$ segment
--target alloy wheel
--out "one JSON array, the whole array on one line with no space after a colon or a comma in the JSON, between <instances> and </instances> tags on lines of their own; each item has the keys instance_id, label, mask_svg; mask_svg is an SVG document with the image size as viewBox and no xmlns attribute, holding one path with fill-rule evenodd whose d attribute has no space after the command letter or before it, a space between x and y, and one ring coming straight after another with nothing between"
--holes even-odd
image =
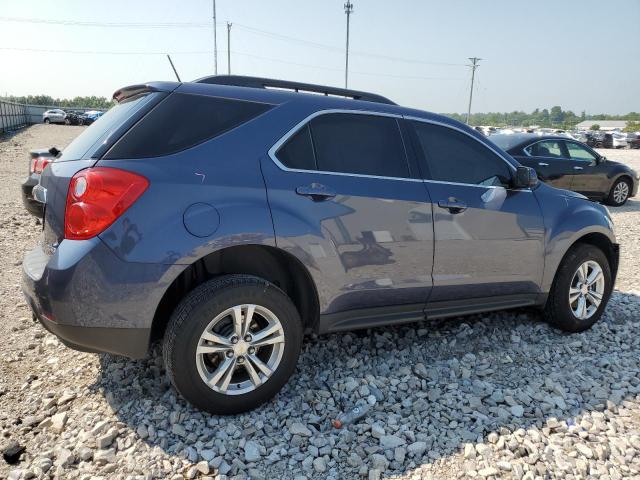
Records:
<instances>
[{"instance_id":1,"label":"alloy wheel","mask_svg":"<svg viewBox=\"0 0 640 480\"><path fill-rule=\"evenodd\" d=\"M627 198L629 193L629 188L628 184L624 181L620 181L614 188L613 194L613 198L616 203L620 204L624 202Z\"/></svg>"},{"instance_id":2,"label":"alloy wheel","mask_svg":"<svg viewBox=\"0 0 640 480\"><path fill-rule=\"evenodd\" d=\"M261 305L243 304L227 309L215 317L207 326L201 335L196 350L196 365L201 378L212 390L227 395L236 395L249 393L265 383L277 369L284 353L285 337L281 322L275 314Z\"/></svg>"},{"instance_id":3,"label":"alloy wheel","mask_svg":"<svg viewBox=\"0 0 640 480\"><path fill-rule=\"evenodd\" d=\"M586 320L595 314L603 299L605 290L605 281L602 269L598 263L592 260L588 260L581 264L573 276L569 290L569 304L573 314L577 318L581 320Z\"/></svg>"}]
</instances>

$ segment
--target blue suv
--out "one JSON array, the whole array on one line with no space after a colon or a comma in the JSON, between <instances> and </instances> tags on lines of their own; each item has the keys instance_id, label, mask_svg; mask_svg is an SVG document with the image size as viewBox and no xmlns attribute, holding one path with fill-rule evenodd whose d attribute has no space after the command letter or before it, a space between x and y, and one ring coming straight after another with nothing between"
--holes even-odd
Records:
<instances>
[{"instance_id":1,"label":"blue suv","mask_svg":"<svg viewBox=\"0 0 640 480\"><path fill-rule=\"evenodd\" d=\"M24 258L24 291L36 318L67 345L78 350L107 352L137 358L145 356L152 341L161 341L166 369L177 390L191 403L214 414L231 414L251 409L275 395L293 374L305 332L326 333L527 306L540 307L549 323L572 333L588 329L602 314L613 288L618 264L618 250L608 209L575 193L539 183L533 170L520 164L478 132L446 117L398 106L384 97L364 92L252 77L218 76L187 83L151 83L123 88L113 95L118 104L87 129L44 169L33 196L45 206L43 241Z\"/></svg>"}]
</instances>

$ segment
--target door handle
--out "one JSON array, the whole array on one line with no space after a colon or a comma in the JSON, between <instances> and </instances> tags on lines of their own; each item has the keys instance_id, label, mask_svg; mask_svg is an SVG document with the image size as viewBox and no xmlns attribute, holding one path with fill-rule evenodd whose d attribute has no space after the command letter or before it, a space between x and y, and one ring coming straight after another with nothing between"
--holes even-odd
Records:
<instances>
[{"instance_id":1,"label":"door handle","mask_svg":"<svg viewBox=\"0 0 640 480\"><path fill-rule=\"evenodd\" d=\"M538 165L541 166L549 166L549 164L544 162L539 162Z\"/></svg>"},{"instance_id":2,"label":"door handle","mask_svg":"<svg viewBox=\"0 0 640 480\"><path fill-rule=\"evenodd\" d=\"M583 170L583 167L578 166L574 166L573 169L576 170Z\"/></svg>"},{"instance_id":3,"label":"door handle","mask_svg":"<svg viewBox=\"0 0 640 480\"><path fill-rule=\"evenodd\" d=\"M448 209L450 213L455 214L463 212L467 209L467 205L463 202L456 199L450 198L452 199L438 201L438 206L444 209Z\"/></svg>"},{"instance_id":4,"label":"door handle","mask_svg":"<svg viewBox=\"0 0 640 480\"><path fill-rule=\"evenodd\" d=\"M325 201L330 199L336 196L336 193L332 190L324 185L317 183L313 183L310 185L297 187L295 190L298 195L304 196L309 198L315 202Z\"/></svg>"}]
</instances>

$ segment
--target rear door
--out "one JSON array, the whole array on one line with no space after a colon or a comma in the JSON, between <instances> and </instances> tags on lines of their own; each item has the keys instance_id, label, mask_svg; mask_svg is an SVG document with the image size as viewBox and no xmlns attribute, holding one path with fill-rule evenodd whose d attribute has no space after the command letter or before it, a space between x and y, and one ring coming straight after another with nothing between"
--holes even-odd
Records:
<instances>
[{"instance_id":1,"label":"rear door","mask_svg":"<svg viewBox=\"0 0 640 480\"><path fill-rule=\"evenodd\" d=\"M514 157L522 164L534 168L541 180L558 188L571 189L571 180L573 173L572 165L568 160L568 154L562 140L558 139L549 139L535 142L523 148L522 155Z\"/></svg>"},{"instance_id":2,"label":"rear door","mask_svg":"<svg viewBox=\"0 0 640 480\"><path fill-rule=\"evenodd\" d=\"M425 173L425 182L433 202L435 241L432 291L427 308L428 312L475 301L481 303L494 302L501 307L531 303L538 292L543 270L544 225L541 212L534 194L530 189L510 189L509 184L515 168L496 152L470 134L452 127L417 120L411 122L415 130L416 141L422 154L421 170Z\"/></svg>"},{"instance_id":3,"label":"rear door","mask_svg":"<svg viewBox=\"0 0 640 480\"><path fill-rule=\"evenodd\" d=\"M431 206L424 186L418 175L412 151L406 151L399 117L387 114L356 112L323 112L298 126L273 147L262 163L278 246L289 251L306 264L318 287L321 313L327 314L374 307L396 307L404 313L402 320L416 319L405 313L411 312L422 318L422 311L432 283L433 234ZM335 319L322 329L340 329L341 320ZM363 322L370 322L372 317L367 317Z\"/></svg>"},{"instance_id":4,"label":"rear door","mask_svg":"<svg viewBox=\"0 0 640 480\"><path fill-rule=\"evenodd\" d=\"M572 177L571 190L578 192L590 197L602 197L608 190L608 185L609 181L607 176L606 167L598 162L599 155L590 148L582 144L568 140L565 142L568 153L572 163L573 172Z\"/></svg>"}]
</instances>

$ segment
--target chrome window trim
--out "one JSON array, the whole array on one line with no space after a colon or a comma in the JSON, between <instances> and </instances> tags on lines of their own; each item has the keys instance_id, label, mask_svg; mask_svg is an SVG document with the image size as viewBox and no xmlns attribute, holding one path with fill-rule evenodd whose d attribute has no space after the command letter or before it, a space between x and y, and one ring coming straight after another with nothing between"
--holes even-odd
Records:
<instances>
[{"instance_id":1,"label":"chrome window trim","mask_svg":"<svg viewBox=\"0 0 640 480\"><path fill-rule=\"evenodd\" d=\"M381 176L340 172L335 172L319 170L311 170L290 168L281 163L275 153L294 135L303 127L316 117L323 115L339 113L346 114L357 114L388 117L398 120L403 118L402 115L390 113L365 110L335 109L326 109L317 111L309 115L299 122L280 138L268 151L268 155L278 168L287 172L308 173L363 178L416 182L421 182L424 180L416 178L394 177ZM405 158L407 158L407 168L409 169L406 147L399 124L398 126L399 132L405 151Z\"/></svg>"}]
</instances>

